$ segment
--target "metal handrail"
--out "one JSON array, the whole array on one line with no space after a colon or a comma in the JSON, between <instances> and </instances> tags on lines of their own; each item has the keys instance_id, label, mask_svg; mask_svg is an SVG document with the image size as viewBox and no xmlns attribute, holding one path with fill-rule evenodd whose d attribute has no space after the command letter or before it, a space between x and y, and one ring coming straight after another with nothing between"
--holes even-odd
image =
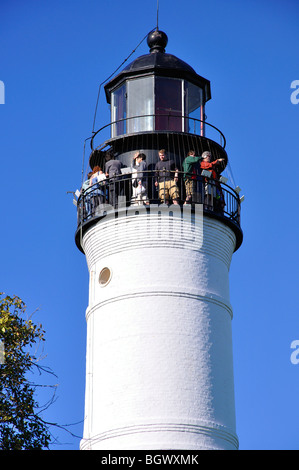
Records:
<instances>
[{"instance_id":1,"label":"metal handrail","mask_svg":"<svg viewBox=\"0 0 299 470\"><path fill-rule=\"evenodd\" d=\"M206 121L194 118L187 115L181 115L177 116L169 114L148 114L142 115L133 116L117 120L109 123L94 132L90 139L91 139L90 145L92 150L94 150L93 142L95 137L101 132L105 129L112 126L122 122L126 122L133 119L147 118L152 117L167 117L172 119L177 118L181 120L186 119L194 121L192 122L197 122L201 125L207 126L215 130L220 135L220 144L224 150L226 146L226 139L223 133L215 126L211 124ZM132 134L141 134L147 132L168 132L166 131L172 132L172 129L159 129L146 131L145 130L133 132ZM126 133L119 135L115 136L114 138L122 138L131 134L132 133ZM106 140L104 143L97 146L96 148L105 147L106 145ZM188 132L181 132L175 131L179 134L192 134ZM194 134L203 137L207 136L195 133ZM223 144L221 141L223 139Z\"/></svg>"},{"instance_id":2,"label":"metal handrail","mask_svg":"<svg viewBox=\"0 0 299 470\"><path fill-rule=\"evenodd\" d=\"M115 210L119 208L118 197L122 198L122 205L128 206L133 205L145 205L177 202L181 205L188 203L193 204L202 204L204 211L230 221L240 228L240 198L237 192L227 184L198 174L194 179L180 171L163 170L159 172L151 171L135 172L118 175L95 184L82 191L77 201L78 227L91 220L103 216L109 210ZM177 201L172 201L168 193L167 187L172 186L172 195L178 196ZM188 192L192 194L191 198L188 202ZM138 185L135 189L134 186L136 180ZM165 184L170 181L171 185ZM139 194L137 188L140 188Z\"/></svg>"}]
</instances>

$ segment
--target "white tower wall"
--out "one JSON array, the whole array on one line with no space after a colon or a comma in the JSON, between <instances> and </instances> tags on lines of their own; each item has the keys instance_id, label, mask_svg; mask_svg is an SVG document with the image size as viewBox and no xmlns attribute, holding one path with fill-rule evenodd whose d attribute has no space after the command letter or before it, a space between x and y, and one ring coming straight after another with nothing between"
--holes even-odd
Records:
<instances>
[{"instance_id":1,"label":"white tower wall","mask_svg":"<svg viewBox=\"0 0 299 470\"><path fill-rule=\"evenodd\" d=\"M90 277L89 305L86 311L87 325L87 356L85 422L81 449L237 449L238 443L235 428L235 412L231 329L232 311L229 299L229 268L236 241L233 231L220 221L202 215L198 205L196 217L191 218L189 206L184 206L183 217L178 207L170 216L168 211L160 213L152 205L149 216L143 207L136 216L134 208L115 219L113 215L105 217L85 233L82 245L86 256ZM103 268L109 268L111 276L106 285L98 283Z\"/></svg>"}]
</instances>

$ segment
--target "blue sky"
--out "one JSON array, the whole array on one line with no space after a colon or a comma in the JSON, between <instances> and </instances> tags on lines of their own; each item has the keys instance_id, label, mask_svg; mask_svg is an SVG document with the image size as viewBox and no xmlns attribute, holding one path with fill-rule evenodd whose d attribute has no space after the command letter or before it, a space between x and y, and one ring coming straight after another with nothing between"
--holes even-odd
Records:
<instances>
[{"instance_id":1,"label":"blue sky","mask_svg":"<svg viewBox=\"0 0 299 470\"><path fill-rule=\"evenodd\" d=\"M233 257L230 274L231 300L234 309L233 336L237 429L241 449L299 449L299 365L291 363L291 342L299 339L298 290L298 213L299 105L291 103L291 83L299 78L298 56L299 30L298 24L299 4L297 0L212 0L208 2L197 0L159 0L159 27L168 34L168 51L191 65L198 73L211 81L212 97L206 108L207 120L223 132L227 141L227 150L235 180L245 196L242 211L243 245ZM2 193L1 263L0 290L10 295L16 294L24 300L30 312L39 309L33 318L46 329L43 364L49 366L59 377L49 383L59 383L56 402L45 412L45 419L61 424L80 423L69 428L79 437L82 433L84 411L86 310L88 299L88 274L85 259L75 246L76 211L68 192L80 187L84 141L91 133L99 84L106 80L156 24L156 0L107 2L91 0L38 1L0 0L0 80L5 84L5 104L0 104L0 142ZM52 429L59 442L52 449L78 449L80 438ZM104 93L100 94L96 129L109 122L109 114ZM145 40L129 60L149 51ZM44 392L39 394L41 402L46 399Z\"/></svg>"}]
</instances>

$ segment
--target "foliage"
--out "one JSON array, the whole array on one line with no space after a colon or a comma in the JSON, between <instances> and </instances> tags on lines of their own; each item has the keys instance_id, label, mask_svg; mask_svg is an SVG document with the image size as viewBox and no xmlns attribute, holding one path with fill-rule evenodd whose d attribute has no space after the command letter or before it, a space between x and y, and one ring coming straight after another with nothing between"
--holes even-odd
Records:
<instances>
[{"instance_id":1,"label":"foliage","mask_svg":"<svg viewBox=\"0 0 299 470\"><path fill-rule=\"evenodd\" d=\"M36 370L40 373L43 369L38 363L36 355L39 344L44 340L44 331L41 325L36 325L25 315L26 307L22 300L15 296L11 298L0 293L0 340L4 346L4 357L0 364L0 450L21 450L44 449L49 447L50 437L47 423L40 416L41 411L35 398L35 394L37 385L29 381L28 376Z\"/></svg>"}]
</instances>

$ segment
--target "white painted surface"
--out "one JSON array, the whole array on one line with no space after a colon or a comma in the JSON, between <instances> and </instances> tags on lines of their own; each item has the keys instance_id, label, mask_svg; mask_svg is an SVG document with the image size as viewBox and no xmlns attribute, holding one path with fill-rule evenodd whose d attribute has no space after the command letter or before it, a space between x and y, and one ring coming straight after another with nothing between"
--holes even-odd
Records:
<instances>
[{"instance_id":1,"label":"white painted surface","mask_svg":"<svg viewBox=\"0 0 299 470\"><path fill-rule=\"evenodd\" d=\"M89 304L86 312L87 324L87 356L85 425L81 449L235 449L238 445L235 428L235 415L231 327L232 311L229 299L229 267L235 244L235 236L229 228L217 220L197 215L195 224L185 210L183 219L178 212L171 217L153 212L148 217L142 209L138 215L102 220L84 235L83 245L90 274ZM98 282L100 272L107 266L111 272L111 279L104 288Z\"/></svg>"}]
</instances>

